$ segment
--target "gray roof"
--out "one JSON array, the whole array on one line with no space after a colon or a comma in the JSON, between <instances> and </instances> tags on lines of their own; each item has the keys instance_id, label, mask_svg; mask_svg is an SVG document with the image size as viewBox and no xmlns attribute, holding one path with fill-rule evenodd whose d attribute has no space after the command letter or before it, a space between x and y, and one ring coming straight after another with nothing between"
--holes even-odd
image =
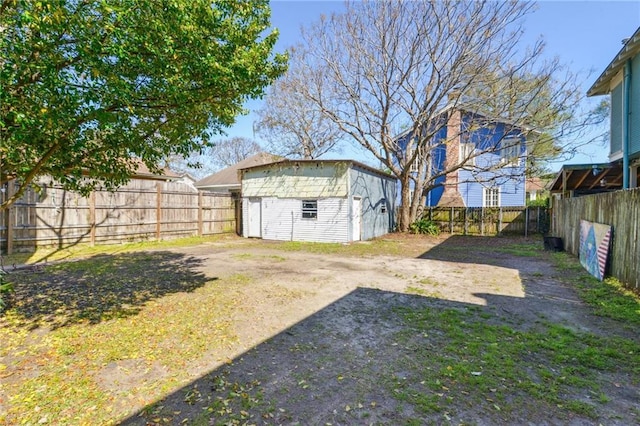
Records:
<instances>
[{"instance_id":1,"label":"gray roof","mask_svg":"<svg viewBox=\"0 0 640 426\"><path fill-rule=\"evenodd\" d=\"M260 152L218 172L208 176L198 181L194 185L198 188L233 187L240 187L240 182L238 176L238 170L241 169L274 162L282 159L282 157L272 154L264 152Z\"/></svg>"},{"instance_id":2,"label":"gray roof","mask_svg":"<svg viewBox=\"0 0 640 426\"><path fill-rule=\"evenodd\" d=\"M627 40L622 48L603 72L598 78L587 92L587 96L604 95L610 93L610 82L624 66L627 60L632 58L640 53L640 28L638 28L632 36Z\"/></svg>"}]
</instances>

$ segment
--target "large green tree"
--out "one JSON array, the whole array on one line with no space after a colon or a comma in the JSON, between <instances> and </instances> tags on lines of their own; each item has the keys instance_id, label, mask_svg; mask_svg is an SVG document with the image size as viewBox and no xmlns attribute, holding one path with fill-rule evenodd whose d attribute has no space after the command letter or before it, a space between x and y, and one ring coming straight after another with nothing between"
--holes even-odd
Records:
<instances>
[{"instance_id":1,"label":"large green tree","mask_svg":"<svg viewBox=\"0 0 640 426\"><path fill-rule=\"evenodd\" d=\"M0 0L0 173L0 185L17 178L23 188L43 175L51 176L69 189L87 192L99 185L111 189L126 182L135 170L135 158L140 158L153 171L170 155L187 156L206 147L213 136L232 124L247 99L261 96L266 87L286 70L286 56L272 53L278 32L270 28L270 10L267 0L228 1L192 0L54 0L48 1ZM3 199L2 208L6 208L18 198Z\"/></svg>"}]
</instances>

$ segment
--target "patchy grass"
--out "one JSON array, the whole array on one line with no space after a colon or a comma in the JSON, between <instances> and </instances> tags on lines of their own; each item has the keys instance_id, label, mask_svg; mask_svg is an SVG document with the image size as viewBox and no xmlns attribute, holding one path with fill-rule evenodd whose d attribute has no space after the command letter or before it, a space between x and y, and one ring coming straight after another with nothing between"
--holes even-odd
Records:
<instances>
[{"instance_id":1,"label":"patchy grass","mask_svg":"<svg viewBox=\"0 0 640 426\"><path fill-rule=\"evenodd\" d=\"M138 405L150 402L185 383L190 377L184 372L209 356L216 348L227 347L236 341L228 315L238 303L238 288L250 284L250 278L240 274L221 279L207 278L195 271L196 260L165 252L151 252L122 255L103 255L84 260L51 266L41 273L30 271L11 274L16 290L15 302L0 322L0 375L3 381L3 390L10 397L6 412L0 414L0 423L105 424L122 415L129 405ZM142 372L132 377L122 373L130 370Z\"/></svg>"},{"instance_id":2,"label":"patchy grass","mask_svg":"<svg viewBox=\"0 0 640 426\"><path fill-rule=\"evenodd\" d=\"M250 246L280 250L287 252L304 252L318 254L353 256L361 257L386 255L391 256L416 257L426 250L441 242L444 238L438 237L397 233L392 233L379 238L371 240L346 243L287 242L258 240L252 242Z\"/></svg>"},{"instance_id":3,"label":"patchy grass","mask_svg":"<svg viewBox=\"0 0 640 426\"><path fill-rule=\"evenodd\" d=\"M406 319L407 329L398 334L398 339L415 354L405 359L402 368L411 378L387 383L387 387L399 400L410 404L424 414L444 413L443 417L460 406L461 398L469 405L484 406L488 412L494 411L497 420L526 411L533 406L538 410L563 413L567 420L576 415L597 418L599 406L611 402L599 378L602 374L614 372L622 378L633 377L632 383L637 386L640 373L640 342L633 339L577 332L557 324L541 323L526 332L502 325L491 315L474 307L465 309L428 310L402 309L397 310ZM566 253L546 253L536 244L524 243L491 248L495 252L527 257L550 256L560 272L561 279L572 284L583 301L593 308L595 314L616 320L622 329L636 330L640 322L640 295L628 290L612 277L600 282L586 273L576 258ZM425 295L424 288L408 287L408 292ZM452 252L461 252L465 247L445 247Z\"/></svg>"},{"instance_id":4,"label":"patchy grass","mask_svg":"<svg viewBox=\"0 0 640 426\"><path fill-rule=\"evenodd\" d=\"M526 257L535 257L540 255L544 251L542 246L538 240L532 239L525 242L515 242L511 244L508 244L503 247L497 247L493 249L495 252L513 254L511 255Z\"/></svg>"},{"instance_id":5,"label":"patchy grass","mask_svg":"<svg viewBox=\"0 0 640 426\"><path fill-rule=\"evenodd\" d=\"M562 273L562 279L571 283L584 301L593 307L597 315L614 319L620 321L624 326L637 329L640 324L640 295L626 288L616 279L610 276L601 282L586 272L577 258L566 253L553 253L553 259L557 267Z\"/></svg>"},{"instance_id":6,"label":"patchy grass","mask_svg":"<svg viewBox=\"0 0 640 426\"><path fill-rule=\"evenodd\" d=\"M600 409L616 398L609 388L617 385L602 378L618 377L637 388L640 375L640 343L635 339L586 333L542 321L522 327L488 308L437 301L430 307L413 307L399 303L395 309L387 308L398 296L387 292L371 306L373 291L359 290L349 306L341 308L339 303L304 320L299 325L258 346L263 355L247 370L241 361L252 356L250 352L207 374L212 367L231 360L216 359L215 350L233 345L237 338L229 318L255 283L249 271L208 278L199 273L199 261L152 244L153 252L136 252L146 244L99 248L120 251L94 253L90 258L10 274L16 289L15 302L0 323L0 376L2 380L0 424L109 424L121 418L134 407L147 406L136 420L145 424L176 423L186 418L188 424L294 423L307 404L339 401L331 408L336 424L378 424L379 405L384 404L384 421L395 419L405 424L465 422L482 412L484 422L499 424L535 421L536 413L544 413L561 423L581 418L602 419ZM602 283L590 278L568 255L542 252L540 241L502 238L490 250L510 256L547 256L556 260L563 278L572 282L599 314L636 328L640 321L638 298L610 280ZM279 263L286 255L252 255L251 246L342 256L411 256L424 253L433 241L396 238L347 245L242 241L248 251L233 255L238 259L260 258ZM463 257L475 244L489 240L468 238L447 242L429 255L439 258L453 253ZM438 299L438 283L426 277L406 277L409 292ZM383 333L366 334L365 324L383 321L398 328L381 328ZM278 295L295 302L297 295L275 285ZM362 309L353 324L347 320L353 309ZM81 250L72 256L90 256ZM279 382L268 382L277 374Z\"/></svg>"},{"instance_id":7,"label":"patchy grass","mask_svg":"<svg viewBox=\"0 0 640 426\"><path fill-rule=\"evenodd\" d=\"M99 244L92 246L88 244L80 244L60 249L53 247L40 248L34 252L30 253L18 253L2 256L2 261L5 268L10 269L13 265L28 264L36 264L36 263L83 258L103 254L117 254L148 250L154 250L190 246L209 243L214 243L223 244L233 242L237 242L240 238L232 234L217 234L204 237L191 237L169 240L153 241L133 242L118 244Z\"/></svg>"},{"instance_id":8,"label":"patchy grass","mask_svg":"<svg viewBox=\"0 0 640 426\"><path fill-rule=\"evenodd\" d=\"M435 244L419 255L420 258L471 263L493 264L497 261L493 257L487 256L487 252L491 252L494 255L511 255L523 257L535 257L542 256L544 252L543 249L542 239L539 235L534 235L527 238L516 236L501 236L497 237L453 235L448 237L441 237L437 244Z\"/></svg>"},{"instance_id":9,"label":"patchy grass","mask_svg":"<svg viewBox=\"0 0 640 426\"><path fill-rule=\"evenodd\" d=\"M257 259L261 259L268 260L272 262L283 262L287 259L285 257L277 255L258 255L250 253L238 253L232 255L233 258L241 260Z\"/></svg>"},{"instance_id":10,"label":"patchy grass","mask_svg":"<svg viewBox=\"0 0 640 426\"><path fill-rule=\"evenodd\" d=\"M534 406L539 410L548 410L562 414L568 419L574 414L595 418L598 405L608 402L598 379L600 373L616 371L622 376L637 377L640 372L640 342L616 337L601 337L586 333L578 333L554 324L548 324L529 331L518 330L489 321L474 308L435 310L398 309L398 313L405 318L407 328L396 335L404 348L411 348L412 357L403 358L401 370L407 375L406 379L387 382L390 393L400 400L412 405L422 414L444 413L454 411L460 404L485 408L489 412L496 412L496 419L507 418Z\"/></svg>"}]
</instances>

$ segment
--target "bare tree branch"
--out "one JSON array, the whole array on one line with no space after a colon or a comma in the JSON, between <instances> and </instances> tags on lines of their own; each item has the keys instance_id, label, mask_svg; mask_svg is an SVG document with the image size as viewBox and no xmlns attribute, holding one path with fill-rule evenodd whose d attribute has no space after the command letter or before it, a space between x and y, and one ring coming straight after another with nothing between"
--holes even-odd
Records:
<instances>
[{"instance_id":1,"label":"bare tree branch","mask_svg":"<svg viewBox=\"0 0 640 426\"><path fill-rule=\"evenodd\" d=\"M568 74L557 60L546 61L542 58L544 43L540 40L527 50L521 44L523 18L534 10L529 2L438 1L392 1L347 3L345 12L324 18L303 32L304 43L296 54L302 59L291 65L290 72L305 77L280 90L301 98L341 130L344 137L370 151L401 183L400 229L406 229L416 216L427 192L439 185L439 178L461 169L470 170L481 180L499 170L505 180L524 168L483 161L486 154L502 155L519 148L520 139L504 137L517 132L527 134L530 145L525 153L538 160L532 164L539 168L544 161L563 151L559 138L584 129L575 119L581 97L575 76ZM506 122L505 130L492 144L479 147L448 159L443 170L435 167L438 149L464 139L481 126L491 129L497 122ZM447 134L446 141L436 137L446 124L451 112L463 107L477 118L458 135ZM415 188L411 200L409 188ZM499 179L495 173L488 180Z\"/></svg>"}]
</instances>

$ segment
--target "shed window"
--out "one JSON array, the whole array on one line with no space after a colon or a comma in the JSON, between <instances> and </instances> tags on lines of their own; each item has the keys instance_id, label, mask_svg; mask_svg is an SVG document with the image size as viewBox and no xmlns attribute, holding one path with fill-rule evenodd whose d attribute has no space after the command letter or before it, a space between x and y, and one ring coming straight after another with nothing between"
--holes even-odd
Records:
<instances>
[{"instance_id":1,"label":"shed window","mask_svg":"<svg viewBox=\"0 0 640 426\"><path fill-rule=\"evenodd\" d=\"M318 210L317 204L317 200L302 200L302 218L307 219L316 219Z\"/></svg>"}]
</instances>

